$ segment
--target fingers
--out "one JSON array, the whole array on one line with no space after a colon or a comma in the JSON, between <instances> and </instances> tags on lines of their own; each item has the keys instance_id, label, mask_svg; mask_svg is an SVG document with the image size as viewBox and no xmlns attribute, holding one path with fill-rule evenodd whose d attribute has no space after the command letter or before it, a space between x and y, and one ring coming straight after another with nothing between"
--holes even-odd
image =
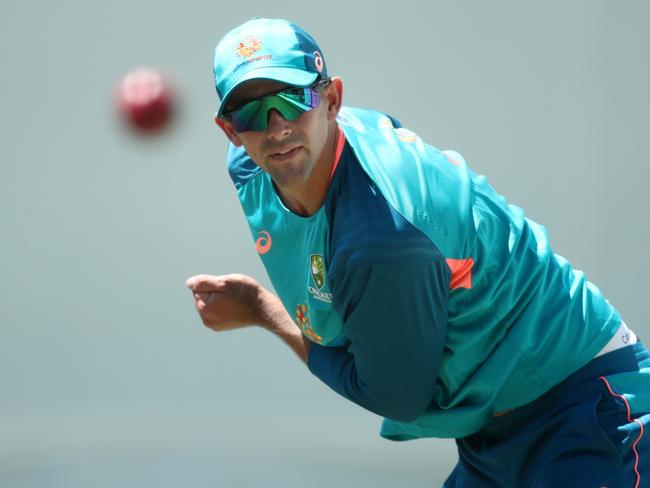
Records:
<instances>
[{"instance_id":1,"label":"fingers","mask_svg":"<svg viewBox=\"0 0 650 488\"><path fill-rule=\"evenodd\" d=\"M195 307L204 325L216 330L216 326L218 322L218 315L215 315L216 310L214 309L217 292L223 290L224 284L224 277L209 275L196 275L187 279L186 285L192 292Z\"/></svg>"},{"instance_id":2,"label":"fingers","mask_svg":"<svg viewBox=\"0 0 650 488\"><path fill-rule=\"evenodd\" d=\"M224 282L222 278L218 276L208 275L196 275L189 278L186 282L186 286L190 289L195 292L211 292L218 291L222 290L224 286Z\"/></svg>"},{"instance_id":3,"label":"fingers","mask_svg":"<svg viewBox=\"0 0 650 488\"><path fill-rule=\"evenodd\" d=\"M208 292L193 292L193 295L195 302L205 304L209 301L212 295Z\"/></svg>"},{"instance_id":4,"label":"fingers","mask_svg":"<svg viewBox=\"0 0 650 488\"><path fill-rule=\"evenodd\" d=\"M195 306L202 318L206 310L207 303L209 299L209 294L205 293L201 293L193 292Z\"/></svg>"},{"instance_id":5,"label":"fingers","mask_svg":"<svg viewBox=\"0 0 650 488\"><path fill-rule=\"evenodd\" d=\"M194 304L197 311L204 325L214 329L218 322L218 310L215 310L214 303L215 294L208 292L193 292Z\"/></svg>"},{"instance_id":6,"label":"fingers","mask_svg":"<svg viewBox=\"0 0 650 488\"><path fill-rule=\"evenodd\" d=\"M249 276L238 274L216 276L210 275L196 275L189 278L185 283L192 293L195 306L204 324L214 330L227 330L260 323L261 314L260 310L262 302L260 298L262 289L258 282Z\"/></svg>"}]
</instances>

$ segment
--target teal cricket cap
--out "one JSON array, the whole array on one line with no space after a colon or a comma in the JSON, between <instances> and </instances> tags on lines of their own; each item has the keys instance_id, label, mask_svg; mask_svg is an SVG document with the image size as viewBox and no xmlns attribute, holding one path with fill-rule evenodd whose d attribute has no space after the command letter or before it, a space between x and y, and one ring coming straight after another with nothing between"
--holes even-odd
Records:
<instances>
[{"instance_id":1,"label":"teal cricket cap","mask_svg":"<svg viewBox=\"0 0 650 488\"><path fill-rule=\"evenodd\" d=\"M221 102L217 116L221 117L229 97L238 86L247 81L255 79L267 79L302 87L311 85L317 78L327 76L325 61L320 48L314 39L306 32L295 24L283 19L254 18L228 32L219 42L215 48L214 63L215 86Z\"/></svg>"}]
</instances>

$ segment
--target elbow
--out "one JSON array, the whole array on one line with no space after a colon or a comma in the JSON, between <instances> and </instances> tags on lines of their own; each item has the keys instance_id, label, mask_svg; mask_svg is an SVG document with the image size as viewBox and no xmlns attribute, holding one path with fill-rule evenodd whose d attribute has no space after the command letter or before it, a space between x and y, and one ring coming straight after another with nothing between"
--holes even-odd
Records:
<instances>
[{"instance_id":1,"label":"elbow","mask_svg":"<svg viewBox=\"0 0 650 488\"><path fill-rule=\"evenodd\" d=\"M423 414L431 404L433 392L430 388L420 385L419 389L403 388L396 388L390 394L383 392L381 404L375 413L392 420L403 422L413 422Z\"/></svg>"},{"instance_id":2,"label":"elbow","mask_svg":"<svg viewBox=\"0 0 650 488\"><path fill-rule=\"evenodd\" d=\"M430 404L430 401L423 402L421 401L413 401L409 402L404 402L397 407L392 409L385 414L384 417L401 422L413 422L418 418L426 411Z\"/></svg>"}]
</instances>

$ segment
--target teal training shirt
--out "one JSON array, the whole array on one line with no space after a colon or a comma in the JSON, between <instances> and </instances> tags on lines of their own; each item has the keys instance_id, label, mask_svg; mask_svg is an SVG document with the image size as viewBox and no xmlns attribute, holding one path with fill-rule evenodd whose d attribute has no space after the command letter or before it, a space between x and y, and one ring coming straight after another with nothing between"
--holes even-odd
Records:
<instances>
[{"instance_id":1,"label":"teal training shirt","mask_svg":"<svg viewBox=\"0 0 650 488\"><path fill-rule=\"evenodd\" d=\"M338 393L385 418L380 435L397 441L422 437L463 437L478 430L495 414L529 403L591 360L612 336L622 321L618 313L581 272L551 250L544 227L524 217L523 211L496 193L483 176L472 173L459 153L434 149L388 116L372 111L343 108L337 120L347 140L322 207L313 216L301 217L284 207L269 176L258 168L242 148L229 147L228 167L262 261L285 308L313 344L308 361L309 369Z\"/></svg>"}]
</instances>

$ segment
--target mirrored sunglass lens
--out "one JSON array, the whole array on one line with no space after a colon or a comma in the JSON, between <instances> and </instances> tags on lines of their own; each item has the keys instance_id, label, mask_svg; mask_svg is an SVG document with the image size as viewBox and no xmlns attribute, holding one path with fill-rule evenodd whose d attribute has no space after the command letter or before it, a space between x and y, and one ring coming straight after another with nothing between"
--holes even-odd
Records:
<instances>
[{"instance_id":1,"label":"mirrored sunglass lens","mask_svg":"<svg viewBox=\"0 0 650 488\"><path fill-rule=\"evenodd\" d=\"M296 119L305 112L317 106L320 100L319 94L310 88L304 88L302 89L292 89L276 93L260 99L254 100L244 105L230 114L231 120L235 129L239 132L265 130L267 126L269 110L274 109L278 111L287 120L292 121Z\"/></svg>"},{"instance_id":2,"label":"mirrored sunglass lens","mask_svg":"<svg viewBox=\"0 0 650 488\"><path fill-rule=\"evenodd\" d=\"M297 93L293 91L288 92L284 92L277 94L278 97L286 102L290 106L306 111L310 110L318 105L320 98L318 94L309 88L306 88Z\"/></svg>"},{"instance_id":3,"label":"mirrored sunglass lens","mask_svg":"<svg viewBox=\"0 0 650 488\"><path fill-rule=\"evenodd\" d=\"M235 130L241 132L251 130L250 125L255 121L262 106L262 102L258 100L253 100L234 111L230 113L231 120Z\"/></svg>"}]
</instances>

